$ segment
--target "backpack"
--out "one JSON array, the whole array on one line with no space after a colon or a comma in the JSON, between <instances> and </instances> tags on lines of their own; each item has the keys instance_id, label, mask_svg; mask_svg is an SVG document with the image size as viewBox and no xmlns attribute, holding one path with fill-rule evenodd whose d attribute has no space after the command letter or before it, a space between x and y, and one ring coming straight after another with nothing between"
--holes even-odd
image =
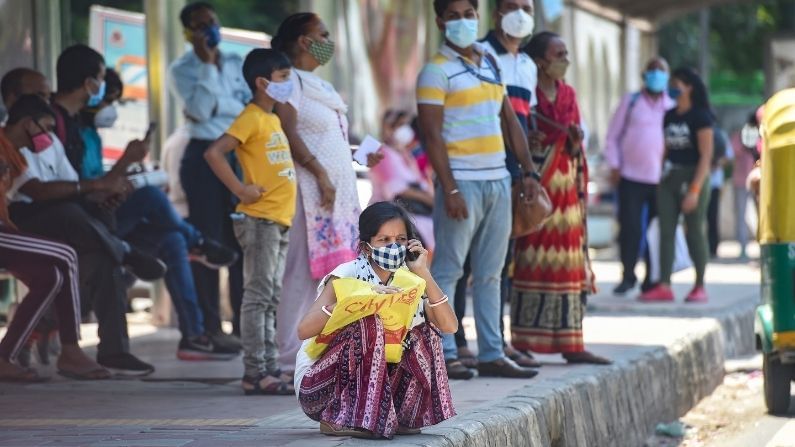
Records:
<instances>
[{"instance_id":1,"label":"backpack","mask_svg":"<svg viewBox=\"0 0 795 447\"><path fill-rule=\"evenodd\" d=\"M715 125L713 128L713 163L714 163L726 157L727 151L728 138L726 134L719 126Z\"/></svg>"}]
</instances>

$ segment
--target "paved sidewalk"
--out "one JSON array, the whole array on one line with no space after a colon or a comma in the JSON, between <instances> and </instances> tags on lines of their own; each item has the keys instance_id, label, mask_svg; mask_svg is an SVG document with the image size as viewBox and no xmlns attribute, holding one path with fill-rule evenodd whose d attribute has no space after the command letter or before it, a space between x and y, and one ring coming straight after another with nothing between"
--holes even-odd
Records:
<instances>
[{"instance_id":1,"label":"paved sidewalk","mask_svg":"<svg viewBox=\"0 0 795 447\"><path fill-rule=\"evenodd\" d=\"M178 336L176 330L154 330L148 324L134 323L133 352L156 365L157 373L145 380L115 380L100 382L73 382L56 377L48 383L29 385L0 384L0 446L86 445L95 447L126 446L305 446L368 445L373 443L320 436L316 424L301 413L294 397L243 397L237 383L243 372L239 359L231 362L180 362L174 357ZM604 428L602 437L616 436L610 416L632 418L645 411L630 400L619 405L630 405L621 411L604 401L604 415L586 408L572 408L558 395L585 383L593 399L609 400L609 394L595 385L616 377L646 361L686 349L684 340L715 331L717 316L752 307L758 296L759 271L754 267L727 264L711 266L708 272L710 304L689 306L680 301L669 305L642 305L632 297L616 298L607 294L618 279L619 268L616 262L598 261L595 266L603 291L589 300L589 314L585 322L586 343L593 352L615 359L615 366L566 366L559 356L538 356L544 364L538 377L531 380L503 379L478 379L450 384L459 417L427 430L420 436L396 438L391 445L528 445L535 437L518 438L510 418L537 410L551 395L562 402L557 410L565 427L541 428L543 442L552 442L559 431L563 445L599 445L579 422L580 418ZM692 357L704 356L704 371L668 371L669 375L691 382L694 400L710 391L715 376L721 374L723 353L715 353L714 343ZM675 275L675 290L681 298L687 291L692 271ZM629 421L641 437L649 421ZM673 414L689 408L664 408L654 414ZM466 324L469 337L475 336L470 317ZM551 424L555 414L546 414L542 422ZM490 433L479 438L477 432ZM648 393L666 393L649 389Z\"/></svg>"}]
</instances>

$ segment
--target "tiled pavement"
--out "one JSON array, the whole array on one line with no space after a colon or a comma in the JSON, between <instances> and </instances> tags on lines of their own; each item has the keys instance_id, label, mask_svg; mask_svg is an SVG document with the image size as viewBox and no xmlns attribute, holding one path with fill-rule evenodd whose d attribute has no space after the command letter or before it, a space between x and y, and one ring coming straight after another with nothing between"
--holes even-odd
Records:
<instances>
[{"instance_id":1,"label":"tiled pavement","mask_svg":"<svg viewBox=\"0 0 795 447\"><path fill-rule=\"evenodd\" d=\"M195 363L177 361L173 356L178 334L173 330L152 330L151 326L135 323L132 333L145 334L134 338L133 352L154 363L159 371L145 380L114 380L99 382L75 382L56 377L48 383L26 385L0 384L0 446L81 446L104 447L127 446L168 447L229 446L317 446L362 445L373 443L325 437L318 433L317 424L301 414L294 397L245 397L239 390L237 380L243 371L239 361ZM663 305L642 306L629 298L615 298L603 293L590 300L591 315L586 320L586 341L595 352L623 361L642 354L652 347L670 343L678 332L693 330L701 318L758 295L758 270L742 265L721 265L709 270L711 301L707 306ZM545 364L538 378L531 381L503 379L477 379L467 382L453 382L451 386L459 416L474 410L487 411L490 405L527 386L564 386L569 378L580 376L592 366L565 366L557 356L539 356ZM597 272L606 291L617 278L619 269L615 263L598 262ZM424 445L438 428L429 428L426 435L398 438L392 445ZM684 272L675 278L682 281L676 288L680 295L686 291L690 273ZM467 319L468 334L473 336L472 321ZM456 417L441 427L456 425Z\"/></svg>"}]
</instances>

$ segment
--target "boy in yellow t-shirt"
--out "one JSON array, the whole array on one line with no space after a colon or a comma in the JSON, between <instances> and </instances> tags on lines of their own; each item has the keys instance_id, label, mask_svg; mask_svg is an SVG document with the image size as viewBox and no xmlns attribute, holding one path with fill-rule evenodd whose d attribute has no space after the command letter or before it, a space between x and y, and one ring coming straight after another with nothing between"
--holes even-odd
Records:
<instances>
[{"instance_id":1,"label":"boy in yellow t-shirt","mask_svg":"<svg viewBox=\"0 0 795 447\"><path fill-rule=\"evenodd\" d=\"M295 211L297 190L294 166L288 142L279 119L273 112L275 102L283 103L290 97L293 86L290 80L290 62L283 53L268 49L254 49L247 57L243 66L243 75L253 94L253 100L236 119L224 135L211 145L205 153L205 158L216 175L241 200L236 210L244 216L234 222L235 234L243 250L244 292L241 313L241 335L244 352L245 374L242 381L242 388L246 394L295 394L291 379L280 371L277 364L278 354L275 337L276 308L280 298L288 241L288 233ZM243 170L243 183L238 179L226 159L226 154L234 150Z\"/></svg>"}]
</instances>

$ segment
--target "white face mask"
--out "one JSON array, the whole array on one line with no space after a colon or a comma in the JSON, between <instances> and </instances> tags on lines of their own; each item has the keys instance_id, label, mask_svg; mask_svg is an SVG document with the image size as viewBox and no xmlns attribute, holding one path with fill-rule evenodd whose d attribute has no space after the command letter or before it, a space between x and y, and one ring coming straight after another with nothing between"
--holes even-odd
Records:
<instances>
[{"instance_id":1,"label":"white face mask","mask_svg":"<svg viewBox=\"0 0 795 447\"><path fill-rule=\"evenodd\" d=\"M285 103L289 100L292 95L294 86L292 80L289 79L281 82L276 82L272 81L267 85L266 90L267 95L271 97L274 100L280 103Z\"/></svg>"},{"instance_id":2,"label":"white face mask","mask_svg":"<svg viewBox=\"0 0 795 447\"><path fill-rule=\"evenodd\" d=\"M98 128L112 128L118 118L118 113L115 106L111 105L103 108L97 112L94 118L94 125Z\"/></svg>"},{"instance_id":3,"label":"white face mask","mask_svg":"<svg viewBox=\"0 0 795 447\"><path fill-rule=\"evenodd\" d=\"M412 128L408 125L402 125L395 130L393 136L394 141L397 145L405 147L413 141L415 137L415 133Z\"/></svg>"},{"instance_id":4,"label":"white face mask","mask_svg":"<svg viewBox=\"0 0 795 447\"><path fill-rule=\"evenodd\" d=\"M535 24L534 17L530 15L520 8L507 14L503 15L501 23L502 30L509 35L516 38L525 38L533 33Z\"/></svg>"}]
</instances>

